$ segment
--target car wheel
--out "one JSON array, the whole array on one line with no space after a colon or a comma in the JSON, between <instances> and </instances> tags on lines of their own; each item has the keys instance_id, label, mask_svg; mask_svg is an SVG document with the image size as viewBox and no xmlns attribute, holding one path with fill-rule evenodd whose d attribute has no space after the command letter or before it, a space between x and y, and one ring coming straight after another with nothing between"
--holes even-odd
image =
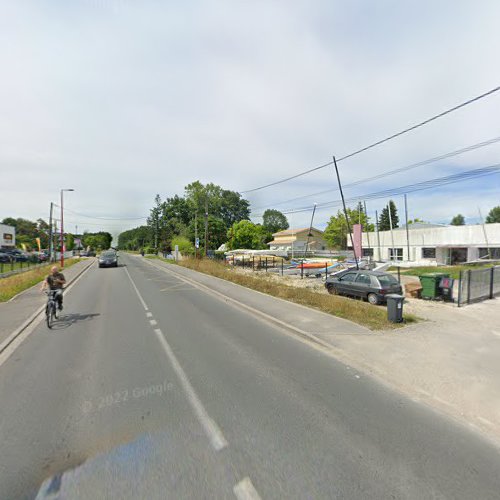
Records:
<instances>
[{"instance_id":1,"label":"car wheel","mask_svg":"<svg viewBox=\"0 0 500 500\"><path fill-rule=\"evenodd\" d=\"M368 302L373 305L377 305L379 304L379 300L376 294L372 293L369 293L367 297Z\"/></svg>"},{"instance_id":2,"label":"car wheel","mask_svg":"<svg viewBox=\"0 0 500 500\"><path fill-rule=\"evenodd\" d=\"M338 292L336 288L331 284L330 283L327 287L327 290L329 294L334 295L338 295Z\"/></svg>"}]
</instances>

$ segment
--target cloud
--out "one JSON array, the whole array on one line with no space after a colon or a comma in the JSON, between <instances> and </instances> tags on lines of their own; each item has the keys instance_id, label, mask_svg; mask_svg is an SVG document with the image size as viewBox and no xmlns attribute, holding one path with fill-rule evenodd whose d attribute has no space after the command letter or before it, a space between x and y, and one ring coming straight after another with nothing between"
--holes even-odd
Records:
<instances>
[{"instance_id":1,"label":"cloud","mask_svg":"<svg viewBox=\"0 0 500 500\"><path fill-rule=\"evenodd\" d=\"M56 201L60 187L73 187L76 191L68 196L68 206L78 212L113 217L145 216L157 191L164 197L183 192L183 186L196 179L237 190L249 189L301 171L350 152L499 84L500 70L495 63L500 47L496 24L500 11L498 1L483 1L480 7L464 1L412 2L287 2L283 1L174 3L120 0L72 3L45 0L1 5L0 32L2 78L0 82L0 163L3 178L0 215L36 218L47 214L50 201ZM350 182L500 135L499 112L500 96L493 96L415 132L340 164L343 181ZM353 196L499 162L500 147L493 146L463 156L350 190ZM430 192L419 194L422 217L433 220L450 217L466 196L481 200L485 212L499 197L489 189L498 177L456 186L452 194L444 199ZM248 196L254 207L271 206L277 202L336 186L331 168ZM71 219L91 230L98 221L75 217ZM108 222L114 232L131 224ZM304 225L310 216L297 217L297 225ZM318 222L326 221L330 213L320 212ZM310 202L329 199L326 195Z\"/></svg>"}]
</instances>

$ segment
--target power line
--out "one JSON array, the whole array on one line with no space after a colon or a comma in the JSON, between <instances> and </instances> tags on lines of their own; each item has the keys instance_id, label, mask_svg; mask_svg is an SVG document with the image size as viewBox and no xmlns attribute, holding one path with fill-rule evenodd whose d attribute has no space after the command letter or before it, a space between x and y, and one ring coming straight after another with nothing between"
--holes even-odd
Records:
<instances>
[{"instance_id":1,"label":"power line","mask_svg":"<svg viewBox=\"0 0 500 500\"><path fill-rule=\"evenodd\" d=\"M92 216L87 214L83 214L66 208L64 208L64 211L67 212L83 217L98 220L124 221L143 220L148 218L147 216L137 217L121 217L113 218L96 216ZM54 203L54 206L60 208L60 206Z\"/></svg>"},{"instance_id":2,"label":"power line","mask_svg":"<svg viewBox=\"0 0 500 500\"><path fill-rule=\"evenodd\" d=\"M427 119L409 127L401 131L384 138L337 159L337 163L345 160L403 135L432 122L449 114L497 92L500 90L500 86L498 86L478 96L472 98L444 111L432 116ZM283 179L255 188L243 191L240 191L240 194L246 194L270 187L275 185L280 184L326 167L333 164L333 162L329 162L322 165Z\"/></svg>"},{"instance_id":3,"label":"power line","mask_svg":"<svg viewBox=\"0 0 500 500\"><path fill-rule=\"evenodd\" d=\"M366 200L372 200L414 192L463 181L500 173L500 163L486 167L465 171L460 173L407 185L385 190L349 198L346 201L351 203ZM334 200L334 201L317 204L317 209L323 209L330 208L341 205L341 200ZM284 215L310 211L310 206L304 206L282 212ZM258 214L253 217L260 217L264 214Z\"/></svg>"},{"instance_id":4,"label":"power line","mask_svg":"<svg viewBox=\"0 0 500 500\"><path fill-rule=\"evenodd\" d=\"M489 140L485 141L434 157L402 167L397 168L377 175L365 178L349 183L344 184L344 188L353 187L368 182L411 170L418 167L423 166L445 159L456 156L500 142L500 136ZM334 188L301 196L275 203L272 206L276 206L295 201L338 191L338 188ZM259 210L267 207L262 206L254 209Z\"/></svg>"}]
</instances>

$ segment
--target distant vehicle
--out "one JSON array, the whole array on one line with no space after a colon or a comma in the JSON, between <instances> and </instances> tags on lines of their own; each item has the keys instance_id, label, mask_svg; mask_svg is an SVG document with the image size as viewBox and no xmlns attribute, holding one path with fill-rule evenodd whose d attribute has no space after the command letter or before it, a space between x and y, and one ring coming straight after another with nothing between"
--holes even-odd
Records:
<instances>
[{"instance_id":1,"label":"distant vehicle","mask_svg":"<svg viewBox=\"0 0 500 500\"><path fill-rule=\"evenodd\" d=\"M110 250L112 251L105 251L101 253L98 260L98 264L100 268L103 267L117 267L118 265L118 259L115 251Z\"/></svg>"},{"instance_id":2,"label":"distant vehicle","mask_svg":"<svg viewBox=\"0 0 500 500\"><path fill-rule=\"evenodd\" d=\"M7 263L11 262L12 258L9 254L2 251L0 251L0 262L3 263Z\"/></svg>"},{"instance_id":3,"label":"distant vehicle","mask_svg":"<svg viewBox=\"0 0 500 500\"><path fill-rule=\"evenodd\" d=\"M330 294L335 294L356 297L368 300L369 303L374 305L386 302L386 296L389 294L402 294L402 288L400 284L394 276L388 273L377 271L358 270L360 271L350 271L343 273L339 276L334 275L328 278L325 283L325 287Z\"/></svg>"},{"instance_id":4,"label":"distant vehicle","mask_svg":"<svg viewBox=\"0 0 500 500\"><path fill-rule=\"evenodd\" d=\"M85 250L81 250L79 253L80 257L86 257L90 256L88 254L89 252Z\"/></svg>"},{"instance_id":5,"label":"distant vehicle","mask_svg":"<svg viewBox=\"0 0 500 500\"><path fill-rule=\"evenodd\" d=\"M19 262L24 262L28 261L28 255L20 250L16 248L7 248L2 251L6 253L11 257L12 260Z\"/></svg>"},{"instance_id":6,"label":"distant vehicle","mask_svg":"<svg viewBox=\"0 0 500 500\"><path fill-rule=\"evenodd\" d=\"M90 250L86 252L86 256L89 257L94 257L96 256L96 252L92 250Z\"/></svg>"},{"instance_id":7,"label":"distant vehicle","mask_svg":"<svg viewBox=\"0 0 500 500\"><path fill-rule=\"evenodd\" d=\"M31 255L31 259L35 262L44 262L48 260L48 255L43 252L32 252Z\"/></svg>"}]
</instances>

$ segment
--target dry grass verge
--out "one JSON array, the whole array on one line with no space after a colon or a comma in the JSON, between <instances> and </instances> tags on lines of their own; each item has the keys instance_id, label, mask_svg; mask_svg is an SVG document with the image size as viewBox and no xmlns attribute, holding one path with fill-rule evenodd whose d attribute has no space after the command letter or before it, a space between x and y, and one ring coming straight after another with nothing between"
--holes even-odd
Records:
<instances>
[{"instance_id":1,"label":"dry grass verge","mask_svg":"<svg viewBox=\"0 0 500 500\"><path fill-rule=\"evenodd\" d=\"M5 302L21 292L35 285L43 280L49 274L49 267L47 266L46 266L7 277L0 280L0 302ZM69 267L74 264L80 261L82 259L67 259L65 262L65 268Z\"/></svg>"},{"instance_id":2,"label":"dry grass verge","mask_svg":"<svg viewBox=\"0 0 500 500\"><path fill-rule=\"evenodd\" d=\"M405 324L395 324L388 321L386 308L381 306L373 306L368 303L343 297L334 296L304 288L299 288L276 282L271 276L261 275L257 276L235 272L219 262L208 260L185 259L176 264L210 275L215 276L264 293L313 308L356 323L374 330L391 329L399 328ZM405 315L405 323L412 323L418 320L414 315Z\"/></svg>"}]
</instances>

